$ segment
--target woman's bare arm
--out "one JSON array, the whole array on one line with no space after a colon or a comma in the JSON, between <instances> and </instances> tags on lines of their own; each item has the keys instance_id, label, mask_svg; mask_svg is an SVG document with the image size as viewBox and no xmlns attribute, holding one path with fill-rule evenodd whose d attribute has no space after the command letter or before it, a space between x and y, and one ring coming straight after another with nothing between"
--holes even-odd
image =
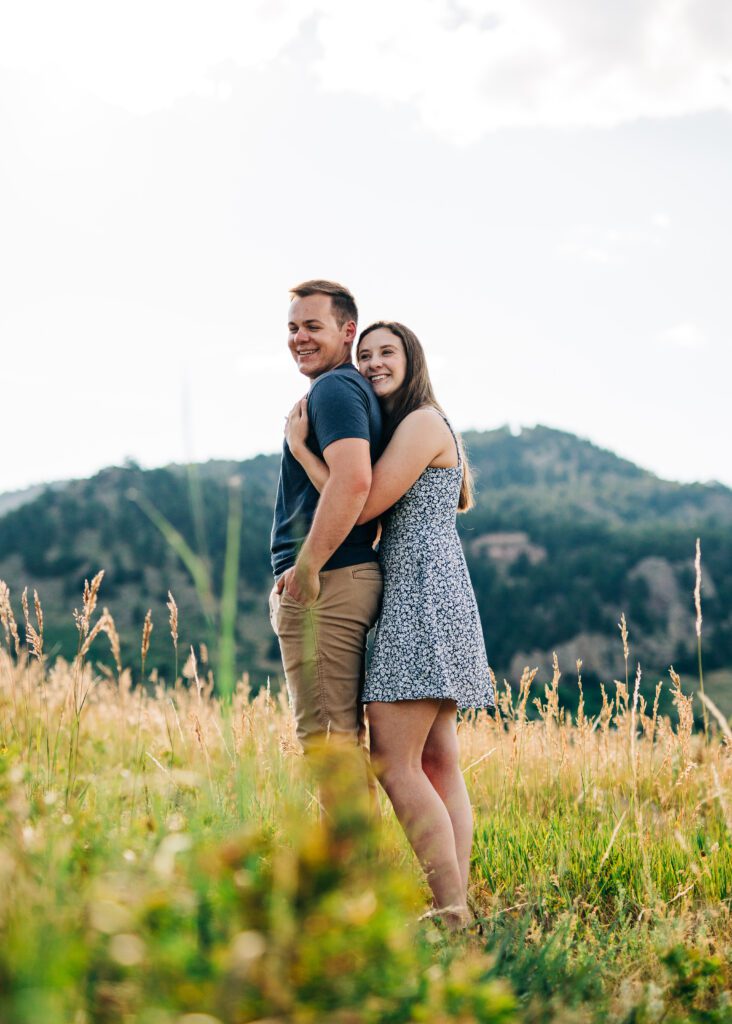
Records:
<instances>
[{"instance_id":1,"label":"woman's bare arm","mask_svg":"<svg viewBox=\"0 0 732 1024\"><path fill-rule=\"evenodd\" d=\"M385 451L373 467L372 483L368 498L357 521L359 525L375 519L394 504L415 482L427 466L443 453L452 440L441 417L432 408L423 408L412 413L399 424ZM308 448L305 442L308 431L306 403L303 399L291 410L286 429L287 441L293 455L305 470L313 485L320 493L329 477L328 465Z\"/></svg>"},{"instance_id":2,"label":"woman's bare arm","mask_svg":"<svg viewBox=\"0 0 732 1024\"><path fill-rule=\"evenodd\" d=\"M446 436L445 422L434 409L424 407L411 413L399 424L383 454L374 466L370 493L356 524L361 524L376 518L388 509L405 494L429 465L445 451L446 444L452 442L451 434Z\"/></svg>"}]
</instances>

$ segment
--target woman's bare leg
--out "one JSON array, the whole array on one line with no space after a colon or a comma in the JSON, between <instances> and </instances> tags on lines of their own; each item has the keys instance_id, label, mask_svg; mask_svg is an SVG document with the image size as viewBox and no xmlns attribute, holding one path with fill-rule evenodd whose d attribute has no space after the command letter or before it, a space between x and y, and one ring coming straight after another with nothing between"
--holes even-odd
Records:
<instances>
[{"instance_id":1,"label":"woman's bare leg","mask_svg":"<svg viewBox=\"0 0 732 1024\"><path fill-rule=\"evenodd\" d=\"M447 807L423 770L422 757L425 744L441 708L440 700L414 700L390 702L371 702L368 707L371 741L371 753L374 769L390 800L397 816L426 874L438 909L443 911L444 921L451 927L458 927L468 920L463 879L457 856L453 827Z\"/></svg>"},{"instance_id":2,"label":"woman's bare leg","mask_svg":"<svg viewBox=\"0 0 732 1024\"><path fill-rule=\"evenodd\" d=\"M447 808L452 824L457 858L463 885L463 901L467 900L467 893L471 852L473 839L473 815L467 790L459 762L456 704L452 701L442 701L439 711L427 737L422 755L422 768Z\"/></svg>"}]
</instances>

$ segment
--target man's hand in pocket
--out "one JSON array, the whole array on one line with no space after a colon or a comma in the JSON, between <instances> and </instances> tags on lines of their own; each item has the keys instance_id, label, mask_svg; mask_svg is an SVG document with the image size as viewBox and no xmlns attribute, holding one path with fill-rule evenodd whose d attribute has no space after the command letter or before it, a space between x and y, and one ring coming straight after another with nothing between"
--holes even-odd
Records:
<instances>
[{"instance_id":1,"label":"man's hand in pocket","mask_svg":"<svg viewBox=\"0 0 732 1024\"><path fill-rule=\"evenodd\" d=\"M282 575L276 584L280 594L286 591L295 601L305 607L309 607L314 604L320 594L320 581L318 573L305 572L296 564Z\"/></svg>"}]
</instances>

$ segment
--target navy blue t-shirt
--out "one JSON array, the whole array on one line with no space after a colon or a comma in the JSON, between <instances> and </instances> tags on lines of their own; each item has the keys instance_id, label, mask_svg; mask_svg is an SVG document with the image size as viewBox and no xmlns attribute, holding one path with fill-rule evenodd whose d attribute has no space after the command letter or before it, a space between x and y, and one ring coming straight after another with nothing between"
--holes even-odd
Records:
<instances>
[{"instance_id":1,"label":"navy blue t-shirt","mask_svg":"<svg viewBox=\"0 0 732 1024\"><path fill-rule=\"evenodd\" d=\"M372 464L379 457L382 428L380 407L371 387L350 362L327 372L313 381L308 394L307 407L310 429L307 445L319 458L330 443L345 438L363 438L370 442ZM276 577L294 564L299 550L311 527L319 496L304 470L294 457L284 441L271 541L272 567ZM322 569L327 570L377 560L372 547L376 536L376 520L354 527Z\"/></svg>"}]
</instances>

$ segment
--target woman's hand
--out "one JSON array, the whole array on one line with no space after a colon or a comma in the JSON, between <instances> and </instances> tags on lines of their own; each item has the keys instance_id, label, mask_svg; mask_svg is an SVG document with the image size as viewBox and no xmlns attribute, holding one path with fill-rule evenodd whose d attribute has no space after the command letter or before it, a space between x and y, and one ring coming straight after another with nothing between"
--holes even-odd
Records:
<instances>
[{"instance_id":1,"label":"woman's hand","mask_svg":"<svg viewBox=\"0 0 732 1024\"><path fill-rule=\"evenodd\" d=\"M304 397L294 405L287 418L285 429L285 435L287 443L294 457L298 458L298 452L305 448L309 429L309 422L307 414L307 401Z\"/></svg>"},{"instance_id":2,"label":"woman's hand","mask_svg":"<svg viewBox=\"0 0 732 1024\"><path fill-rule=\"evenodd\" d=\"M321 494L328 481L330 473L329 468L325 461L309 448L306 444L309 432L309 421L307 413L307 399L303 398L297 402L290 412L286 419L285 434L286 441L292 455L304 470L314 488Z\"/></svg>"}]
</instances>

